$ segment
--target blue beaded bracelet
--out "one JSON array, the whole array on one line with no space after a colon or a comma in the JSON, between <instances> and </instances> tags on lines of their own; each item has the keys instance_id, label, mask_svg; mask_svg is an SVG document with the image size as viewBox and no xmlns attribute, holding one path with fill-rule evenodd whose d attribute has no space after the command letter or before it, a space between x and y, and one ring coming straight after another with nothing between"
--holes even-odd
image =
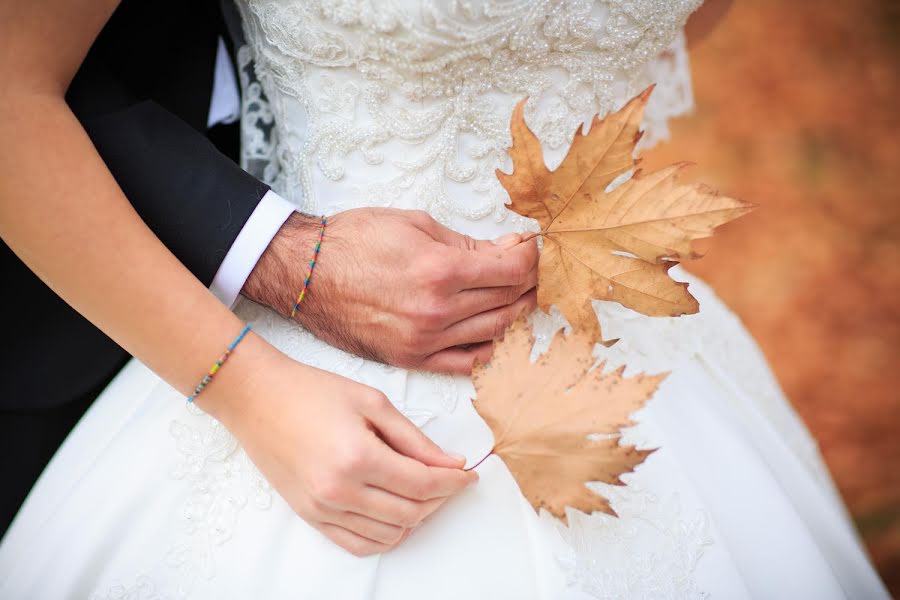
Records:
<instances>
[{"instance_id":1,"label":"blue beaded bracelet","mask_svg":"<svg viewBox=\"0 0 900 600\"><path fill-rule=\"evenodd\" d=\"M246 325L240 333L210 369L208 373L200 382L196 387L193 393L186 398L187 402L193 402L211 381L213 377L219 370L226 361L229 356L235 348L244 338L251 328L250 325Z\"/></svg>"}]
</instances>

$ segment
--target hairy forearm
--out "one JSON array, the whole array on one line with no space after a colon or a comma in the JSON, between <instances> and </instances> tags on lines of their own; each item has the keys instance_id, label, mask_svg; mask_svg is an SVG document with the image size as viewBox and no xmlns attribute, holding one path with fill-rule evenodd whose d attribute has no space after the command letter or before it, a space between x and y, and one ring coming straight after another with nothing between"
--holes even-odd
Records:
<instances>
[{"instance_id":1,"label":"hairy forearm","mask_svg":"<svg viewBox=\"0 0 900 600\"><path fill-rule=\"evenodd\" d=\"M241 290L243 296L271 308L286 318L292 318L322 339L346 351L369 359L378 360L382 357L372 353L360 340L371 336L373 322L354 318L345 303L350 303L356 308L365 306L374 289L365 285L361 291L351 284L361 279L360 269L368 268L365 263L353 258L350 251L353 244L360 245L364 236L370 240L377 236L378 231L357 229L347 238L336 225L342 222L344 214L330 216L322 250L316 261L315 272L302 304L292 317L292 310L302 288L319 232L321 218L294 212L285 222L257 263Z\"/></svg>"},{"instance_id":2,"label":"hairy forearm","mask_svg":"<svg viewBox=\"0 0 900 600\"><path fill-rule=\"evenodd\" d=\"M242 295L256 302L270 307L283 316L289 317L293 304L300 289L306 263L310 257L302 253L311 253L318 234L319 218L298 213L294 213L289 216L258 261L241 290Z\"/></svg>"},{"instance_id":3,"label":"hairy forearm","mask_svg":"<svg viewBox=\"0 0 900 600\"><path fill-rule=\"evenodd\" d=\"M179 390L187 394L241 327L240 321L208 292L147 228L128 202L61 96L52 92L4 94L0 102L0 137L6 141L0 149L0 235L19 257L51 288L90 321ZM257 338L249 347L261 344ZM240 376L236 366L232 375Z\"/></svg>"}]
</instances>

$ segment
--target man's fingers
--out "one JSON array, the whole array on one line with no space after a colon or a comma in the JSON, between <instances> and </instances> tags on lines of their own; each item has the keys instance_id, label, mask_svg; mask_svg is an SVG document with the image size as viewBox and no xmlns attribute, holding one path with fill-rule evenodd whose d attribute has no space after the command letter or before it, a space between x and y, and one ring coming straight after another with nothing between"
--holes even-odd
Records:
<instances>
[{"instance_id":1,"label":"man's fingers","mask_svg":"<svg viewBox=\"0 0 900 600\"><path fill-rule=\"evenodd\" d=\"M331 511L321 520L325 523L341 527L369 540L383 544L392 545L397 544L401 539L405 531L403 527L375 520L367 516L351 512Z\"/></svg>"},{"instance_id":2,"label":"man's fingers","mask_svg":"<svg viewBox=\"0 0 900 600\"><path fill-rule=\"evenodd\" d=\"M385 402L366 415L374 426L384 442L399 454L409 457L427 465L451 468L461 468L465 462L464 458L451 456L447 454L394 407L389 402Z\"/></svg>"},{"instance_id":3,"label":"man's fingers","mask_svg":"<svg viewBox=\"0 0 900 600\"><path fill-rule=\"evenodd\" d=\"M472 289L487 287L519 286L524 284L530 272L536 267L538 259L538 251L536 238L525 242L521 241L529 234L510 233L493 240L481 240L457 233L435 222L429 222L427 231L434 239L459 252L460 278L461 289Z\"/></svg>"},{"instance_id":4,"label":"man's fingers","mask_svg":"<svg viewBox=\"0 0 900 600\"><path fill-rule=\"evenodd\" d=\"M523 237L517 233L512 233L504 235L494 240L481 240L457 232L442 225L430 217L417 218L417 226L428 234L435 240L451 247L467 251L471 250L476 251L503 248L508 249L518 244Z\"/></svg>"},{"instance_id":5,"label":"man's fingers","mask_svg":"<svg viewBox=\"0 0 900 600\"><path fill-rule=\"evenodd\" d=\"M419 366L424 370L443 373L463 375L471 374L476 360L484 365L489 361L493 351L493 345L492 340L463 347L458 346L444 349L429 356Z\"/></svg>"},{"instance_id":6,"label":"man's fingers","mask_svg":"<svg viewBox=\"0 0 900 600\"><path fill-rule=\"evenodd\" d=\"M395 453L385 446L378 456L373 457L373 462L377 467L370 470L366 479L366 483L412 500L421 501L450 496L460 491L477 480L478 476L474 471L468 472L458 468L429 467L417 461Z\"/></svg>"},{"instance_id":7,"label":"man's fingers","mask_svg":"<svg viewBox=\"0 0 900 600\"><path fill-rule=\"evenodd\" d=\"M520 286L525 284L538 263L539 256L536 238L526 241L521 241L510 247L506 245L479 241L473 245L473 251L461 251L459 258L459 289L474 289L486 287Z\"/></svg>"},{"instance_id":8,"label":"man's fingers","mask_svg":"<svg viewBox=\"0 0 900 600\"><path fill-rule=\"evenodd\" d=\"M531 290L510 305L484 312L459 322L447 329L441 337L441 343L447 346L455 346L476 343L500 338L520 314L532 312L537 305L536 296L536 290Z\"/></svg>"},{"instance_id":9,"label":"man's fingers","mask_svg":"<svg viewBox=\"0 0 900 600\"><path fill-rule=\"evenodd\" d=\"M501 249L509 249L519 244L523 238L523 234L515 233L509 233L492 240L477 239L467 235L459 233L442 225L431 219L424 228L432 238L446 245L463 250L486 251Z\"/></svg>"},{"instance_id":10,"label":"man's fingers","mask_svg":"<svg viewBox=\"0 0 900 600\"><path fill-rule=\"evenodd\" d=\"M335 543L357 557L363 557L388 551L394 546L380 543L361 536L349 530L339 526L327 523L321 523L317 525L317 529Z\"/></svg>"},{"instance_id":11,"label":"man's fingers","mask_svg":"<svg viewBox=\"0 0 900 600\"><path fill-rule=\"evenodd\" d=\"M489 287L463 290L454 295L451 302L452 313L458 322L477 314L513 303L537 285L538 279L538 270L536 264L533 269L528 273L523 284L515 286Z\"/></svg>"}]
</instances>

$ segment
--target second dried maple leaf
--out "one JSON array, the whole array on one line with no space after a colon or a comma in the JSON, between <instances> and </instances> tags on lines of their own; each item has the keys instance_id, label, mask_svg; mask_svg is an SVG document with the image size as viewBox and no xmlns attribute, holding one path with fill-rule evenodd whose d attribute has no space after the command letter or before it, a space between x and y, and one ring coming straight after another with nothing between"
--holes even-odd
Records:
<instances>
[{"instance_id":1,"label":"second dried maple leaf","mask_svg":"<svg viewBox=\"0 0 900 600\"><path fill-rule=\"evenodd\" d=\"M526 498L536 510L544 508L566 523L566 506L588 513L598 511L615 514L606 498L590 490L585 484L594 481L623 486L620 475L630 472L653 451L619 444L621 429L635 424L629 416L643 406L666 375L623 377L622 370L605 374L601 365L593 369L592 339L584 332L555 336L549 349L533 364L529 361L533 343L531 327L521 316L500 341L494 341L494 354L489 364L476 366L472 379L478 395L473 405L493 432L495 442L492 452L504 461Z\"/></svg>"},{"instance_id":2,"label":"second dried maple leaf","mask_svg":"<svg viewBox=\"0 0 900 600\"><path fill-rule=\"evenodd\" d=\"M632 154L640 136L639 127L652 87L603 120L596 116L586 134L583 126L575 135L569 151L558 168L551 172L544 163L540 141L524 122L525 99L516 107L511 120L513 174L497 172L498 179L511 196L510 210L538 221L544 242L539 267L538 302L544 311L556 304L576 330L587 331L596 340L601 332L591 305L591 299L616 301L643 314L653 316L676 316L698 312L700 306L685 285L670 278L667 271L679 260L697 257L690 247L693 240L710 236L715 228L748 212L753 205L725 196L701 184L680 184L676 178L686 164L677 164L649 174L638 173L609 193L606 188L619 176L638 165Z\"/></svg>"}]
</instances>

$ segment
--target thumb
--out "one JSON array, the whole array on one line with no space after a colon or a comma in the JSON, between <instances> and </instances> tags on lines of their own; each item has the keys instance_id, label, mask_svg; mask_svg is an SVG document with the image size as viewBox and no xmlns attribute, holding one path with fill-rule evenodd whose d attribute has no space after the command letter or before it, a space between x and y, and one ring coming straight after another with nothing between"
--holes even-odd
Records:
<instances>
[{"instance_id":1,"label":"thumb","mask_svg":"<svg viewBox=\"0 0 900 600\"><path fill-rule=\"evenodd\" d=\"M490 241L490 243L495 250L498 246L503 249L509 249L521 243L523 238L521 234L515 233L509 233ZM477 249L483 249L482 247Z\"/></svg>"},{"instance_id":2,"label":"thumb","mask_svg":"<svg viewBox=\"0 0 900 600\"><path fill-rule=\"evenodd\" d=\"M465 457L453 455L446 453L407 418L390 404L369 417L372 423L385 443L397 452L430 466L448 468L462 468L466 461Z\"/></svg>"},{"instance_id":3,"label":"thumb","mask_svg":"<svg viewBox=\"0 0 900 600\"><path fill-rule=\"evenodd\" d=\"M523 238L521 234L515 233L508 233L492 240L488 240L468 239L467 249L478 251L495 251L499 249L504 250L508 250L515 247L521 243Z\"/></svg>"}]
</instances>

